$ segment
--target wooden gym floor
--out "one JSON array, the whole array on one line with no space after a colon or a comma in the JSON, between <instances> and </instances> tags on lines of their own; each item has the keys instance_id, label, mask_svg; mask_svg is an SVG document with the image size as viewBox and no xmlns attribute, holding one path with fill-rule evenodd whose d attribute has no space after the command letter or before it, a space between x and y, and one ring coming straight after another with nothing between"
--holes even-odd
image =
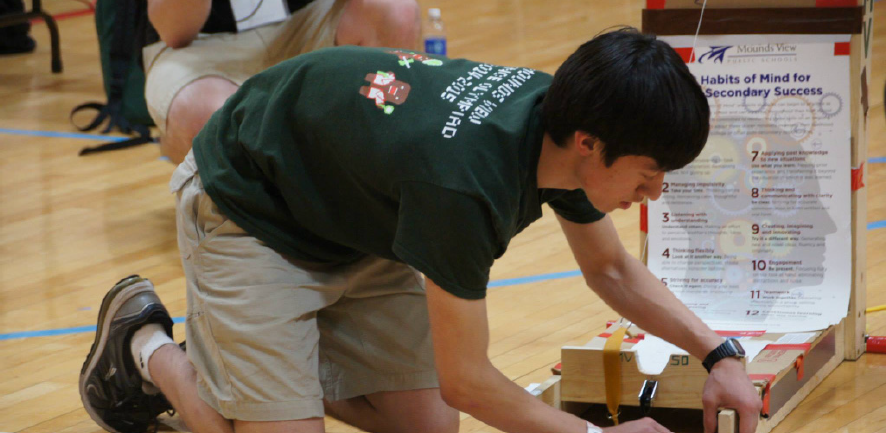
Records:
<instances>
[{"instance_id":1,"label":"wooden gym floor","mask_svg":"<svg viewBox=\"0 0 886 433\"><path fill-rule=\"evenodd\" d=\"M162 160L155 145L79 158L76 151L101 140L80 138L22 135L22 131L75 133L67 119L71 107L88 100L104 100L93 17L87 14L59 21L65 73L50 74L48 33L44 24L35 24L31 32L39 44L35 54L0 57L0 432L99 432L82 408L77 389L78 372L91 343L98 306L106 290L121 277L135 273L151 278L173 316L182 317L185 311L184 282L175 240L173 198L165 187L174 165ZM499 64L533 67L550 73L580 44L608 26L622 24L638 26L644 1L564 0L507 0L487 1L459 0L420 1L423 7L442 7L452 55ZM580 276L491 288L488 302L492 338L489 353L495 365L521 386L546 380L563 344L582 344L604 328L606 320L619 317L583 286ZM856 362L844 362L775 432L886 432L886 355L866 355ZM577 268L549 210L545 217L514 240L509 252L494 266L492 279L498 280L569 271ZM886 131L882 95L886 71L886 13L881 3L876 8L870 120L869 157L886 157ZM868 231L868 306L886 304L886 229ZM869 222L886 220L886 164L870 163L867 177ZM638 209L613 214L628 251L639 252ZM45 0L45 9L54 14L83 10L86 5L80 0ZM885 311L868 316L868 333L886 336ZM464 416L463 432L495 431L480 422ZM350 432L356 430L332 420L327 425L330 432ZM184 326L176 325L177 339L183 339ZM55 329L67 334L51 335Z\"/></svg>"}]
</instances>

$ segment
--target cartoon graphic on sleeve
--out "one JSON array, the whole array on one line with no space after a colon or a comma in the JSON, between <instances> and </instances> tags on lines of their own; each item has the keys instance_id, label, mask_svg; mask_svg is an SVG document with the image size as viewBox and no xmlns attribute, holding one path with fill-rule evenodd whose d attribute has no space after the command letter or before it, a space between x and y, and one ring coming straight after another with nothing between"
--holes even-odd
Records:
<instances>
[{"instance_id":1,"label":"cartoon graphic on sleeve","mask_svg":"<svg viewBox=\"0 0 886 433\"><path fill-rule=\"evenodd\" d=\"M399 105L403 103L407 98L410 91L411 87L408 83L397 80L393 72L387 72L379 71L375 74L370 73L366 75L365 79L371 83L371 86L362 86L359 90L360 94L370 99L374 99L376 106L383 110L385 114L391 114L394 110L393 105L387 105L388 102L392 104Z\"/></svg>"},{"instance_id":2,"label":"cartoon graphic on sleeve","mask_svg":"<svg viewBox=\"0 0 886 433\"><path fill-rule=\"evenodd\" d=\"M440 66L444 63L441 60L428 57L428 56L418 53L409 52L401 50L394 50L390 51L386 51L386 53L397 55L400 60L398 62L401 66L405 66L406 68L410 68L410 64L416 61L416 60L427 66Z\"/></svg>"}]
</instances>

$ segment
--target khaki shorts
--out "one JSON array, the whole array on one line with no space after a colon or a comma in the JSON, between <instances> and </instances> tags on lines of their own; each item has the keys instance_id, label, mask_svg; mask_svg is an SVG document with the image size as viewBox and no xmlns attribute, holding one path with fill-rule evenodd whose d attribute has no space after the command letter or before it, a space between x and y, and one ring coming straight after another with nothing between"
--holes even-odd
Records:
<instances>
[{"instance_id":1,"label":"khaki shorts","mask_svg":"<svg viewBox=\"0 0 886 433\"><path fill-rule=\"evenodd\" d=\"M239 86L247 79L267 68L297 55L334 45L336 31L346 0L315 0L292 15L285 21L237 33L200 34L190 45L179 49L171 49L161 41L143 48L143 56L146 73L145 95L149 112L163 135L166 131L167 117L172 100L185 86L198 79L212 76L224 78Z\"/></svg>"},{"instance_id":2,"label":"khaki shorts","mask_svg":"<svg viewBox=\"0 0 886 433\"><path fill-rule=\"evenodd\" d=\"M333 401L379 392L437 388L424 285L419 273L405 264L372 257L347 265L323 265L300 262L280 255L221 214L203 188L191 152L174 174L169 186L177 195L178 240L187 282L187 355L197 371L198 395L225 418L249 421L297 420L324 416L323 398Z\"/></svg>"}]
</instances>

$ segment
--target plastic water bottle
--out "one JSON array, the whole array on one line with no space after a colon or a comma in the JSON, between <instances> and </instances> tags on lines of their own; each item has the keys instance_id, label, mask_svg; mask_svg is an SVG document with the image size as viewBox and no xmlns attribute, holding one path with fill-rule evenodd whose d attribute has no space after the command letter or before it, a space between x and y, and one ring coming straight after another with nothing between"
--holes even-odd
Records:
<instances>
[{"instance_id":1,"label":"plastic water bottle","mask_svg":"<svg viewBox=\"0 0 886 433\"><path fill-rule=\"evenodd\" d=\"M441 10L438 8L429 8L428 13L429 22L424 31L424 49L426 53L445 56L447 55L447 42L446 35L441 15Z\"/></svg>"}]
</instances>

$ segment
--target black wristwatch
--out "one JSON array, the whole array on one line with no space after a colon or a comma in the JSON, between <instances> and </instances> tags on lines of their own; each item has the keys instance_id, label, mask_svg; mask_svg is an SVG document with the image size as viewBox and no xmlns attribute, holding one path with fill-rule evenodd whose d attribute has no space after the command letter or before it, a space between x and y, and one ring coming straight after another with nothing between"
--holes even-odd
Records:
<instances>
[{"instance_id":1,"label":"black wristwatch","mask_svg":"<svg viewBox=\"0 0 886 433\"><path fill-rule=\"evenodd\" d=\"M703 365L709 373L716 363L725 358L733 357L738 358L745 358L745 351L738 341L730 338L723 343L708 354L702 363Z\"/></svg>"}]
</instances>

